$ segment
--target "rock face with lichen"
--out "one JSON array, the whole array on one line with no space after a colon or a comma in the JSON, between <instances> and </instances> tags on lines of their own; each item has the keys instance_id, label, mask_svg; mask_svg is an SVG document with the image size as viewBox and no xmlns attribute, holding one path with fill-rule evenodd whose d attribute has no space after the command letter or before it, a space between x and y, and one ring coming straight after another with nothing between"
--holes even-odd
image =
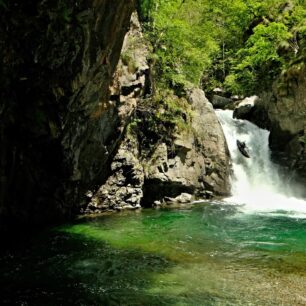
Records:
<instances>
[{"instance_id":1,"label":"rock face with lichen","mask_svg":"<svg viewBox=\"0 0 306 306\"><path fill-rule=\"evenodd\" d=\"M87 189L107 178L110 171L109 165L122 136L129 110L122 109L122 103L115 99L109 100L109 87L120 55L124 37L128 29L131 14L135 7L134 0L98 0L90 1L80 0L56 1L8 1L6 6L1 5L0 48L1 67L0 82L1 89L0 122L0 224L27 223L41 223L72 214L76 207L85 201L83 195Z\"/></svg>"},{"instance_id":2,"label":"rock face with lichen","mask_svg":"<svg viewBox=\"0 0 306 306\"><path fill-rule=\"evenodd\" d=\"M120 59L116 70L111 88L111 99L110 103L114 102L118 105L119 115L122 122L122 132L124 132L125 123L129 122L135 111L137 104L141 98L150 93L149 70L147 59L149 53L146 41L145 41L138 18L134 11L131 18L129 31L126 35L124 41ZM112 210L133 209L140 208L140 203L143 196L143 191L144 177L143 168L139 160L140 155L138 150L139 144L136 138L130 133L125 133L125 136L117 152L112 161L110 174L106 181L98 190L94 195L85 209L85 213L93 213L111 209Z\"/></svg>"}]
</instances>

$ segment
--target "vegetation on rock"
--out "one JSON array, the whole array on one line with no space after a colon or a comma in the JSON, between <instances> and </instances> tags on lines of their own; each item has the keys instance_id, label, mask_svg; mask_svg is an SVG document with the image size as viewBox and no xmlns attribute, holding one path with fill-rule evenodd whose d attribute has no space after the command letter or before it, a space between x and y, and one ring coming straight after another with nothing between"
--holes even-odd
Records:
<instances>
[{"instance_id":1,"label":"vegetation on rock","mask_svg":"<svg viewBox=\"0 0 306 306\"><path fill-rule=\"evenodd\" d=\"M160 91L153 97L146 99L144 99L138 103L134 120L129 124L129 129L135 133L141 144L142 155L151 155L157 145L163 142L170 148L173 146L173 142L176 134L190 128L191 111L186 99L177 97L171 90L165 90L164 92Z\"/></svg>"}]
</instances>

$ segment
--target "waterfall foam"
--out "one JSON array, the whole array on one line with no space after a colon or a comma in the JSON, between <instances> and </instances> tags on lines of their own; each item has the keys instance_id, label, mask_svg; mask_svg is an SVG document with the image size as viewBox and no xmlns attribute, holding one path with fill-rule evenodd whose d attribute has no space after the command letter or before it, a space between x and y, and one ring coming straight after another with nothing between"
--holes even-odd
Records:
<instances>
[{"instance_id":1,"label":"waterfall foam","mask_svg":"<svg viewBox=\"0 0 306 306\"><path fill-rule=\"evenodd\" d=\"M306 201L298 198L294 197L294 193L291 189L289 184L285 182L279 170L278 166L271 161L270 152L268 142L269 132L260 128L248 121L244 120L233 119L232 115L234 111L226 110L217 110L216 113L223 128L231 156L233 169L232 182L232 196L225 201L241 205L240 209L247 213L258 213L286 215L298 218L306 218ZM251 158L245 158L240 152L237 147L236 141L237 139L245 142L250 154Z\"/></svg>"}]
</instances>

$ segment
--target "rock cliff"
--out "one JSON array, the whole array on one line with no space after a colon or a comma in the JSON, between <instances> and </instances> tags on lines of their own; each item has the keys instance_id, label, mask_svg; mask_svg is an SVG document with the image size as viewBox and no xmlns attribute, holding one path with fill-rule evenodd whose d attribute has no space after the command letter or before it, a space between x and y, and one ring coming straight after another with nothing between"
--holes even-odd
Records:
<instances>
[{"instance_id":1,"label":"rock cliff","mask_svg":"<svg viewBox=\"0 0 306 306\"><path fill-rule=\"evenodd\" d=\"M296 173L298 179L304 184L306 183L306 152L305 148L306 140L306 69L304 61L298 61L284 72L274 84L271 92L262 94L257 107L260 110L264 109L267 116L269 120L262 120L262 111L254 115L254 119L256 123L263 122L270 130L270 144L275 160L279 162L290 170L290 173Z\"/></svg>"},{"instance_id":2,"label":"rock cliff","mask_svg":"<svg viewBox=\"0 0 306 306\"><path fill-rule=\"evenodd\" d=\"M215 196L227 196L230 191L229 177L230 173L230 162L229 153L223 131L211 104L200 89L192 89L188 95L189 106L192 112L191 127L171 134L172 143L158 139L149 155L145 149L146 139L138 137L138 131L128 131L112 164L112 173L106 182L93 197L86 210L87 213L96 212L112 209L132 209L160 204L167 202L172 203L171 197L187 196L192 195L202 198L209 198ZM142 134L142 137L148 137L151 141L150 135Z\"/></svg>"},{"instance_id":3,"label":"rock cliff","mask_svg":"<svg viewBox=\"0 0 306 306\"><path fill-rule=\"evenodd\" d=\"M75 1L56 0L51 2L37 1L29 5L23 2L14 2L0 8L6 12L1 22L1 43L0 53L2 60L0 116L1 120L0 133L1 148L0 155L0 223L2 227L15 224L36 224L58 220L82 211L93 212L111 209L133 209L152 204L154 200L160 200L167 197L177 197L179 203L191 198L190 193L201 197L222 196L229 194L229 156L222 129L204 92L198 89L191 90L185 98L174 97L186 106L186 111L176 107L175 111L188 128L178 129L172 121L159 122L167 136L146 134L147 129L141 134L132 127L133 123L143 120L149 110L142 108L140 101L150 100L153 95L154 84L148 58L149 48L144 39L136 14L131 15L135 7L134 1L115 0ZM161 111L171 113L166 103ZM145 116L137 118L137 112Z\"/></svg>"},{"instance_id":4,"label":"rock cliff","mask_svg":"<svg viewBox=\"0 0 306 306\"><path fill-rule=\"evenodd\" d=\"M109 162L114 154L125 126L125 117L121 115L119 101L109 99L109 87L119 58L124 37L129 27L130 17L135 5L134 0L98 0L56 1L6 1L6 5L1 5L0 48L1 67L0 80L1 91L0 124L0 224L4 227L6 222L12 223L35 223L49 221L70 215L76 206L84 202L84 194L87 189L107 178L109 171Z\"/></svg>"},{"instance_id":5,"label":"rock cliff","mask_svg":"<svg viewBox=\"0 0 306 306\"><path fill-rule=\"evenodd\" d=\"M229 153L223 131L219 123L212 106L205 96L203 91L199 89L193 89L187 95L192 115L190 128L174 134L173 144L170 146L163 142L158 145L152 155L143 161L145 172L144 201L152 203L155 200L161 200L166 196L174 197L184 193L194 194L202 198L213 196L224 196L229 194L230 187L229 183L230 165Z\"/></svg>"}]
</instances>

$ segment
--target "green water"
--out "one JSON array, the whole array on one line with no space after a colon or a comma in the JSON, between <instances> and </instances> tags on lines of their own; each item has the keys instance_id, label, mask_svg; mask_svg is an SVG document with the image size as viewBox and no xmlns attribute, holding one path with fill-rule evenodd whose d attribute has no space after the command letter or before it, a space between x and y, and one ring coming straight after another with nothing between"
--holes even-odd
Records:
<instances>
[{"instance_id":1,"label":"green water","mask_svg":"<svg viewBox=\"0 0 306 306\"><path fill-rule=\"evenodd\" d=\"M22 248L14 251L6 251L0 258L0 305L289 305L306 305L306 220L279 216L248 215L238 212L234 206L204 203L195 205L192 209L170 210L144 210L140 212L127 212L106 216L83 219L73 224L66 225L41 234Z\"/></svg>"}]
</instances>

